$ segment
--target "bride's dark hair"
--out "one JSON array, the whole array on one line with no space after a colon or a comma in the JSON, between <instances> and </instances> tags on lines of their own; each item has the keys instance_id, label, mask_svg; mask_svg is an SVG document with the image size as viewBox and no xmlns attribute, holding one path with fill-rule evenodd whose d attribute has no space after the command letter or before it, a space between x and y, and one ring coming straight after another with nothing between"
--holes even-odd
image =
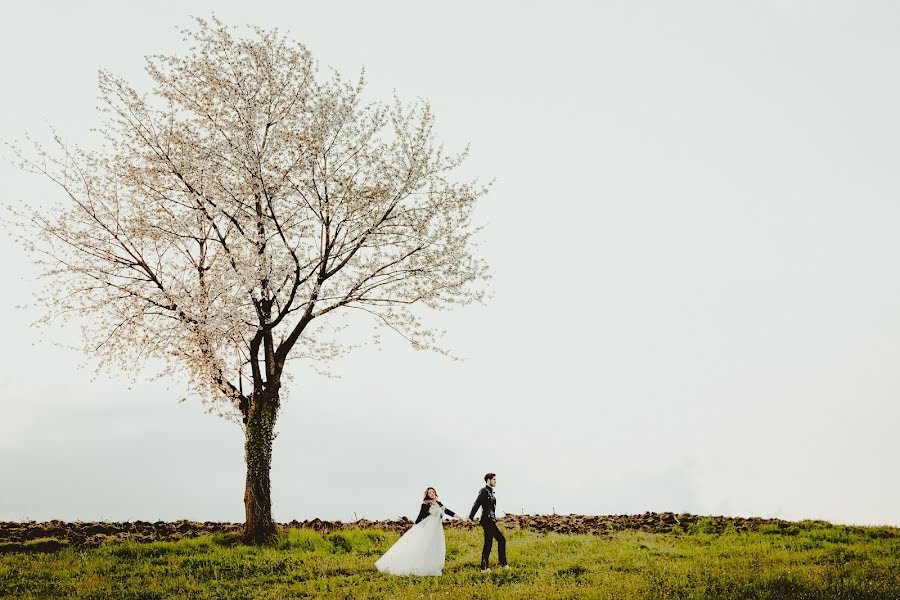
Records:
<instances>
[{"instance_id":1,"label":"bride's dark hair","mask_svg":"<svg viewBox=\"0 0 900 600\"><path fill-rule=\"evenodd\" d=\"M426 488L423 500L423 503L428 502L429 498L428 497L428 491L432 489L435 493L435 500L437 500L438 494L435 488L431 487L427 487L429 488Z\"/></svg>"}]
</instances>

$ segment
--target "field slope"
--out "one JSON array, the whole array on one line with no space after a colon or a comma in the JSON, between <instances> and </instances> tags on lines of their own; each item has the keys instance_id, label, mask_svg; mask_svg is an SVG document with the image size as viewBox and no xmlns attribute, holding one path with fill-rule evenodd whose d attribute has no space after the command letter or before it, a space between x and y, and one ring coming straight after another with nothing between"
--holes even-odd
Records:
<instances>
[{"instance_id":1,"label":"field slope","mask_svg":"<svg viewBox=\"0 0 900 600\"><path fill-rule=\"evenodd\" d=\"M251 548L237 542L237 524L167 523L0 523L0 598L105 598L128 599L183 598L582 598L637 599L678 598L740 599L900 599L900 529L888 527L844 527L817 521L798 522L646 513L634 516L600 517L506 517L502 522L507 533L510 570L482 574L477 567L481 543L480 530L471 524L450 525L446 528L448 557L442 578L399 578L379 574L372 565L410 523L406 521L346 524L319 521L285 524L275 545Z\"/></svg>"}]
</instances>

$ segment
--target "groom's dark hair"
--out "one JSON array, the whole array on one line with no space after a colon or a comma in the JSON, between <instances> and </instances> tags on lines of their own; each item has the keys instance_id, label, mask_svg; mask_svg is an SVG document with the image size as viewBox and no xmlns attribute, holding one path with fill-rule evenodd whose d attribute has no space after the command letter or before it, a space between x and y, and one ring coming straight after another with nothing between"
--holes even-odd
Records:
<instances>
[{"instance_id":1,"label":"groom's dark hair","mask_svg":"<svg viewBox=\"0 0 900 600\"><path fill-rule=\"evenodd\" d=\"M495 478L496 474L494 473L487 473L484 477L485 482L486 482L491 479Z\"/></svg>"}]
</instances>

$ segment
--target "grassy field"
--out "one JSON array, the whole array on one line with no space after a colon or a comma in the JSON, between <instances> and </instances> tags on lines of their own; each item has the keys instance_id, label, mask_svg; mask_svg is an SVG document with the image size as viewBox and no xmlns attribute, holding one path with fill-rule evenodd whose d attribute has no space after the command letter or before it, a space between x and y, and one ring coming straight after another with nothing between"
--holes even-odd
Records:
<instances>
[{"instance_id":1,"label":"grassy field","mask_svg":"<svg viewBox=\"0 0 900 600\"><path fill-rule=\"evenodd\" d=\"M900 530L893 528L853 528L817 523L749 532L709 533L702 520L685 533L651 533L629 530L602 535L567 535L518 529L507 531L510 570L482 574L477 567L481 544L481 532L447 529L447 563L442 578L392 577L375 571L373 563L400 534L368 529L349 529L324 535L308 529L284 529L275 545L257 548L238 544L232 533L169 542L111 542L94 549L67 547L54 540L31 540L23 550L0 552L0 597L21 598L139 599L178 598L516 598L526 599L565 598L655 599L659 598L760 599L900 599Z\"/></svg>"}]
</instances>

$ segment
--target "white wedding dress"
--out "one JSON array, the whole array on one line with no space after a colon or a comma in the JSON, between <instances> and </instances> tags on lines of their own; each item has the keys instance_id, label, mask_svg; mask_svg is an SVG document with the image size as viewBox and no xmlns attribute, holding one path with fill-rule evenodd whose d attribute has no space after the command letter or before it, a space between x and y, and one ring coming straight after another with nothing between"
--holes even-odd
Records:
<instances>
[{"instance_id":1,"label":"white wedding dress","mask_svg":"<svg viewBox=\"0 0 900 600\"><path fill-rule=\"evenodd\" d=\"M428 516L410 528L374 565L379 571L395 575L441 576L445 561L446 548L442 522L445 510L439 504L430 507Z\"/></svg>"}]
</instances>

